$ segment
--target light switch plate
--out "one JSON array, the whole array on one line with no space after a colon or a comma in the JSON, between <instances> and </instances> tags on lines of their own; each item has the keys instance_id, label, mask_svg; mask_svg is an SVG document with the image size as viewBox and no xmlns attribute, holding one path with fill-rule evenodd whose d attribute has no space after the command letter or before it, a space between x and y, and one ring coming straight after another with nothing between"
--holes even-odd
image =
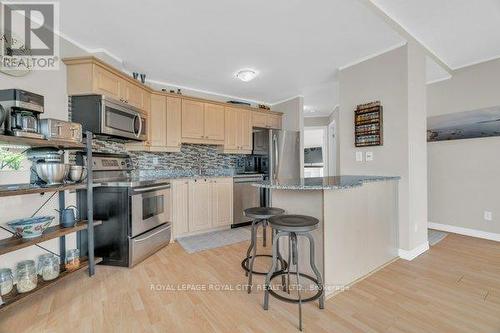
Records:
<instances>
[{"instance_id":1,"label":"light switch plate","mask_svg":"<svg viewBox=\"0 0 500 333\"><path fill-rule=\"evenodd\" d=\"M483 213L484 220L488 221L492 221L492 212L490 211L484 211L484 215Z\"/></svg>"},{"instance_id":2,"label":"light switch plate","mask_svg":"<svg viewBox=\"0 0 500 333\"><path fill-rule=\"evenodd\" d=\"M356 161L359 162L363 162L363 152L359 151L356 151Z\"/></svg>"},{"instance_id":3,"label":"light switch plate","mask_svg":"<svg viewBox=\"0 0 500 333\"><path fill-rule=\"evenodd\" d=\"M369 151L370 152L366 152L365 155L365 160L368 161L373 161L373 152Z\"/></svg>"},{"instance_id":4,"label":"light switch plate","mask_svg":"<svg viewBox=\"0 0 500 333\"><path fill-rule=\"evenodd\" d=\"M159 160L158 157L153 157L152 161L153 163L153 165L158 165L159 164Z\"/></svg>"}]
</instances>

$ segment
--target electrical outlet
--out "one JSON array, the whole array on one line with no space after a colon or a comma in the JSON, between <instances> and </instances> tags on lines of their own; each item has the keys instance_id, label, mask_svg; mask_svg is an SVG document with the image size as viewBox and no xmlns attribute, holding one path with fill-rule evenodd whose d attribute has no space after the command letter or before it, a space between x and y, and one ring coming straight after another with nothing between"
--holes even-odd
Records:
<instances>
[{"instance_id":1,"label":"electrical outlet","mask_svg":"<svg viewBox=\"0 0 500 333\"><path fill-rule=\"evenodd\" d=\"M373 152L369 151L365 153L365 159L368 163L368 161L373 161Z\"/></svg>"},{"instance_id":2,"label":"electrical outlet","mask_svg":"<svg viewBox=\"0 0 500 333\"><path fill-rule=\"evenodd\" d=\"M492 221L492 212L488 211L484 211L483 218L484 216L484 220L488 221Z\"/></svg>"},{"instance_id":3,"label":"electrical outlet","mask_svg":"<svg viewBox=\"0 0 500 333\"><path fill-rule=\"evenodd\" d=\"M159 164L159 160L158 157L153 157L152 161L153 163L153 165L158 165Z\"/></svg>"},{"instance_id":4,"label":"electrical outlet","mask_svg":"<svg viewBox=\"0 0 500 333\"><path fill-rule=\"evenodd\" d=\"M363 162L363 152L359 151L356 151L356 161L359 162Z\"/></svg>"}]
</instances>

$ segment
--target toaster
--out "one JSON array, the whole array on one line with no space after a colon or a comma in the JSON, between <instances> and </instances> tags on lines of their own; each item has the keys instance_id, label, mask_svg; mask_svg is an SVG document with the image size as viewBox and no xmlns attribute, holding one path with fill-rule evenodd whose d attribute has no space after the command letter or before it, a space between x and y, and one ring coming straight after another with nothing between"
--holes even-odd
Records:
<instances>
[{"instance_id":1,"label":"toaster","mask_svg":"<svg viewBox=\"0 0 500 333\"><path fill-rule=\"evenodd\" d=\"M82 142L82 125L78 123L71 122L54 119L51 118L47 119L40 119L40 131L44 136L47 140L58 140L76 142Z\"/></svg>"}]
</instances>

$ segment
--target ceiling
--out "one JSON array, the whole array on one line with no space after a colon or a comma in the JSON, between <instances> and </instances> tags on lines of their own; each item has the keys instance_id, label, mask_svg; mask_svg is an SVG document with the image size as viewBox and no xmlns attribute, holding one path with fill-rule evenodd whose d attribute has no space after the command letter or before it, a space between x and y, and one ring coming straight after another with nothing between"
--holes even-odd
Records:
<instances>
[{"instance_id":1,"label":"ceiling","mask_svg":"<svg viewBox=\"0 0 500 333\"><path fill-rule=\"evenodd\" d=\"M388 15L403 27L409 33L452 69L456 69L473 64L500 57L500 0L494 0L371 0Z\"/></svg>"},{"instance_id":2,"label":"ceiling","mask_svg":"<svg viewBox=\"0 0 500 333\"><path fill-rule=\"evenodd\" d=\"M359 1L349 0L323 0L312 3L306 0L219 0L215 1L177 0L126 1L118 0L60 1L60 23L62 34L90 49L102 49L122 59L127 69L146 73L151 80L164 82L170 86L175 85L271 104L299 95L304 96L304 103L317 115L329 114L338 103L336 80L337 68L401 44L404 40L369 8ZM252 68L258 71L258 77L250 82L242 82L234 79L234 73L241 68Z\"/></svg>"}]
</instances>

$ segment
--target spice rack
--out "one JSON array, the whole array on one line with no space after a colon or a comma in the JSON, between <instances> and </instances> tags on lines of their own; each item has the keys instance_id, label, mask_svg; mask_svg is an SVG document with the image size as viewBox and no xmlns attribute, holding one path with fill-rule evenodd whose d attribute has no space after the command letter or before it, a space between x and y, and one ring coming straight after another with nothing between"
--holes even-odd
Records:
<instances>
[{"instance_id":1,"label":"spice rack","mask_svg":"<svg viewBox=\"0 0 500 333\"><path fill-rule=\"evenodd\" d=\"M75 273L87 269L89 276L95 275L95 265L103 259L94 257L94 226L103 222L93 220L93 204L87 204L87 220L79 221L73 228L63 228L59 226L54 226L47 229L40 237L28 239L17 238L16 236L0 240L0 255L15 251L25 247L32 246L50 239L59 238L59 251L61 259L61 263L64 263L64 258L66 250L65 235L72 233L77 233L78 237L84 231L87 237L87 256L80 259L80 266L77 270L68 271L64 268L64 264L61 265L60 274L56 279L49 281L42 281L40 278L36 288L29 292L20 294L15 289L6 295L2 296L4 304L0 305L0 313L19 301L27 299L33 295L49 286L54 284ZM68 184L53 186L37 186L29 184L19 184L0 186L0 197L17 196L38 193L44 193L57 192L59 201L59 210L61 211L66 207L65 200L65 190L71 190L86 189L86 199L87 203L93 203L93 181L90 175L87 179L86 184ZM55 147L67 150L86 150L87 162L86 166L88 175L92 174L92 132L86 132L86 139L85 143L71 143L59 141L52 141L41 139L14 137L0 135L0 143L8 145L27 147Z\"/></svg>"},{"instance_id":2,"label":"spice rack","mask_svg":"<svg viewBox=\"0 0 500 333\"><path fill-rule=\"evenodd\" d=\"M379 100L366 104L358 105L355 111L354 121L355 133L355 147L361 147L376 146L383 145L383 108Z\"/></svg>"}]
</instances>

